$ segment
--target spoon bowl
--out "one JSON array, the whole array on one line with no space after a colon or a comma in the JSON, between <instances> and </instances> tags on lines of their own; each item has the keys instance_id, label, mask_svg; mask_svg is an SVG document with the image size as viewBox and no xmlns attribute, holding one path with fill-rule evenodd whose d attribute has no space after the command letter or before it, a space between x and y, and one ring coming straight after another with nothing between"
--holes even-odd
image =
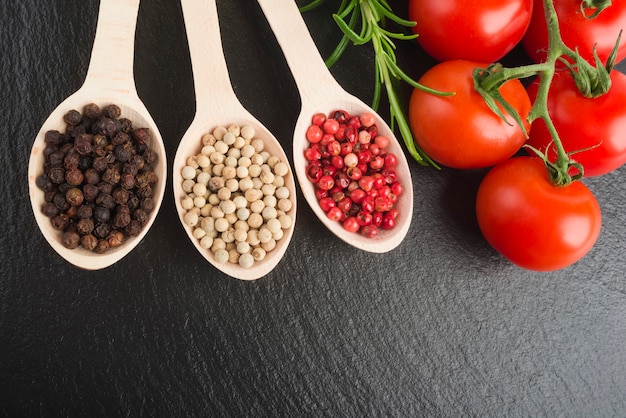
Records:
<instances>
[{"instance_id":1,"label":"spoon bowl","mask_svg":"<svg viewBox=\"0 0 626 418\"><path fill-rule=\"evenodd\" d=\"M326 66L308 30L305 22L294 0L257 0L265 15L285 56L301 96L301 111L294 130L293 147L293 158L295 170L302 193L310 207L323 224L340 239L359 249L375 253L382 253L392 250L402 242L410 227L413 209L413 193L410 169L404 151L389 126L376 113L373 109L358 98L345 91L336 81ZM340 223L329 219L321 208L316 198L314 185L308 179L306 174L307 162L303 154L309 145L305 134L311 123L312 116L316 113L328 114L336 110L345 110L352 115L370 113L377 116L376 125L380 134L389 138L389 145L387 149L398 157L398 163L395 169L399 180L405 188L394 207L399 211L396 226L390 230L381 230L375 238L369 238L359 234L346 231Z\"/></svg>"},{"instance_id":2,"label":"spoon bowl","mask_svg":"<svg viewBox=\"0 0 626 418\"><path fill-rule=\"evenodd\" d=\"M189 45L196 96L196 114L190 126L181 140L174 159L172 177L175 203L180 220L190 240L202 256L217 269L232 277L243 280L255 280L268 274L280 262L286 251L293 234L296 216L296 191L294 177L287 157L280 143L269 130L242 106L232 88L223 52L219 27L219 22L215 0L200 1L192 0L181 0ZM290 193L291 209L286 212L292 218L291 226L285 229L282 237L262 261L256 261L250 269L231 262L219 263L211 250L202 247L198 239L194 236L192 228L185 223L184 216L186 212L181 203L182 199L187 195L182 186L183 181L182 172L189 157L197 155L202 147L202 136L213 131L217 127L227 127L234 124L241 127L250 126L256 131L255 137L263 141L265 151L277 157L289 167L288 173L285 177L285 185Z\"/></svg>"},{"instance_id":3,"label":"spoon bowl","mask_svg":"<svg viewBox=\"0 0 626 418\"><path fill-rule=\"evenodd\" d=\"M136 92L133 75L134 35L139 4L139 0L102 0L100 6L96 34L89 67L85 81L81 88L64 100L50 115L43 124L35 139L30 154L28 172L29 196L36 221L44 237L56 252L71 264L87 270L96 270L110 266L125 256L139 244L155 220L163 198L167 174L167 160L161 135L154 121ZM81 112L88 103L95 103L102 107L109 104L117 104L121 110L121 116L130 120L135 128L149 128L152 142L147 145L157 154L157 160L153 167L158 179L153 191L154 208L149 216L149 220L138 235L126 238L120 246L110 249L103 255L82 248L68 249L61 243L61 233L53 228L50 219L42 213L42 207L45 202L44 192L36 186L36 178L43 173L44 165L45 133L50 130L64 131L66 126L62 116L72 109Z\"/></svg>"}]
</instances>

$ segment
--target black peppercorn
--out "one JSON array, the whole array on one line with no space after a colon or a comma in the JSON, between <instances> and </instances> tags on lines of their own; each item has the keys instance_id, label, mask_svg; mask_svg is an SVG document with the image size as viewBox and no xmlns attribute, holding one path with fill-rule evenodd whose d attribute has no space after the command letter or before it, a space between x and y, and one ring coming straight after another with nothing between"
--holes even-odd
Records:
<instances>
[{"instance_id":1,"label":"black peppercorn","mask_svg":"<svg viewBox=\"0 0 626 418\"><path fill-rule=\"evenodd\" d=\"M37 177L35 181L38 188L39 188L44 191L49 191L52 187L52 183L50 179L47 175L43 174Z\"/></svg>"},{"instance_id":2,"label":"black peppercorn","mask_svg":"<svg viewBox=\"0 0 626 418\"><path fill-rule=\"evenodd\" d=\"M96 170L94 168L90 168L84 171L84 181L88 184L96 185L96 184L100 183L101 179L100 173Z\"/></svg>"},{"instance_id":3,"label":"black peppercorn","mask_svg":"<svg viewBox=\"0 0 626 418\"><path fill-rule=\"evenodd\" d=\"M64 155L72 150L73 146L74 145L70 142L65 142L67 143L63 143L59 149L59 151L63 153Z\"/></svg>"},{"instance_id":4,"label":"black peppercorn","mask_svg":"<svg viewBox=\"0 0 626 418\"><path fill-rule=\"evenodd\" d=\"M133 127L132 123L129 119L125 118L119 118L120 126L121 124L120 129L121 131L127 133L131 132Z\"/></svg>"},{"instance_id":5,"label":"black peppercorn","mask_svg":"<svg viewBox=\"0 0 626 418\"><path fill-rule=\"evenodd\" d=\"M128 142L118 145L114 149L114 154L117 161L124 163L130 160L133 154L132 145L130 142Z\"/></svg>"},{"instance_id":6,"label":"black peppercorn","mask_svg":"<svg viewBox=\"0 0 626 418\"><path fill-rule=\"evenodd\" d=\"M93 146L96 147L101 147L103 148L109 144L109 142L106 136L99 134L97 134L93 136Z\"/></svg>"},{"instance_id":7,"label":"black peppercorn","mask_svg":"<svg viewBox=\"0 0 626 418\"><path fill-rule=\"evenodd\" d=\"M125 205L128 201L130 195L128 191L122 188L118 188L113 191L111 195L113 198L116 204L121 205Z\"/></svg>"},{"instance_id":8,"label":"black peppercorn","mask_svg":"<svg viewBox=\"0 0 626 418\"><path fill-rule=\"evenodd\" d=\"M100 239L97 244L93 251L98 254L102 254L108 251L110 247L108 241L105 239Z\"/></svg>"},{"instance_id":9,"label":"black peppercorn","mask_svg":"<svg viewBox=\"0 0 626 418\"><path fill-rule=\"evenodd\" d=\"M68 228L69 224L70 224L70 220L69 216L64 213L60 213L60 214L56 216L52 219L51 223L53 227L54 228L58 230L63 231Z\"/></svg>"},{"instance_id":10,"label":"black peppercorn","mask_svg":"<svg viewBox=\"0 0 626 418\"><path fill-rule=\"evenodd\" d=\"M70 206L65 213L68 215L71 220L77 218L77 210L78 206ZM73 224L69 225L72 226Z\"/></svg>"},{"instance_id":11,"label":"black peppercorn","mask_svg":"<svg viewBox=\"0 0 626 418\"><path fill-rule=\"evenodd\" d=\"M124 239L123 233L119 231L113 231L107 236L107 240L111 249L119 246L123 243Z\"/></svg>"},{"instance_id":12,"label":"black peppercorn","mask_svg":"<svg viewBox=\"0 0 626 418\"><path fill-rule=\"evenodd\" d=\"M44 139L45 143L53 146L57 146L61 144L63 139L59 131L57 130L50 130L45 133Z\"/></svg>"},{"instance_id":13,"label":"black peppercorn","mask_svg":"<svg viewBox=\"0 0 626 418\"><path fill-rule=\"evenodd\" d=\"M133 174L135 174L139 171L144 169L145 161L143 157L138 155L134 155L129 162L136 170Z\"/></svg>"},{"instance_id":14,"label":"black peppercorn","mask_svg":"<svg viewBox=\"0 0 626 418\"><path fill-rule=\"evenodd\" d=\"M60 184L59 183L57 190L59 191L57 192L65 193L72 188L76 186L74 186L69 184L70 183L64 182Z\"/></svg>"},{"instance_id":15,"label":"black peppercorn","mask_svg":"<svg viewBox=\"0 0 626 418\"><path fill-rule=\"evenodd\" d=\"M149 198L153 196L153 191L152 187L148 186L146 186L137 190L137 196L141 199Z\"/></svg>"},{"instance_id":16,"label":"black peppercorn","mask_svg":"<svg viewBox=\"0 0 626 418\"><path fill-rule=\"evenodd\" d=\"M76 214L78 218L83 219L91 219L93 215L93 211L92 207L86 204L83 204L77 208L77 212Z\"/></svg>"},{"instance_id":17,"label":"black peppercorn","mask_svg":"<svg viewBox=\"0 0 626 418\"><path fill-rule=\"evenodd\" d=\"M77 168L76 169L72 169L65 172L65 179L67 183L73 186L77 186L81 184L83 182L84 176L82 172Z\"/></svg>"},{"instance_id":18,"label":"black peppercorn","mask_svg":"<svg viewBox=\"0 0 626 418\"><path fill-rule=\"evenodd\" d=\"M93 148L92 141L92 135L84 133L76 136L74 146L75 151L80 155L87 155L91 152Z\"/></svg>"},{"instance_id":19,"label":"black peppercorn","mask_svg":"<svg viewBox=\"0 0 626 418\"><path fill-rule=\"evenodd\" d=\"M121 176L119 171L116 166L109 166L104 172L102 176L102 180L112 185L119 183L120 179Z\"/></svg>"},{"instance_id":20,"label":"black peppercorn","mask_svg":"<svg viewBox=\"0 0 626 418\"><path fill-rule=\"evenodd\" d=\"M87 184L83 186L83 194L86 201L94 201L100 193L100 189L95 185L91 184Z\"/></svg>"},{"instance_id":21,"label":"black peppercorn","mask_svg":"<svg viewBox=\"0 0 626 418\"><path fill-rule=\"evenodd\" d=\"M84 198L83 192L78 188L73 188L69 190L65 193L65 198L68 204L72 206L79 206L83 204Z\"/></svg>"},{"instance_id":22,"label":"black peppercorn","mask_svg":"<svg viewBox=\"0 0 626 418\"><path fill-rule=\"evenodd\" d=\"M133 236L137 236L141 232L143 225L140 221L136 220L131 220L131 221L126 227L124 230L128 235Z\"/></svg>"},{"instance_id":23,"label":"black peppercorn","mask_svg":"<svg viewBox=\"0 0 626 418\"><path fill-rule=\"evenodd\" d=\"M87 250L92 251L95 249L98 244L98 240L94 235L90 234L82 236L80 242L82 247Z\"/></svg>"},{"instance_id":24,"label":"black peppercorn","mask_svg":"<svg viewBox=\"0 0 626 418\"><path fill-rule=\"evenodd\" d=\"M123 174L121 177L120 181L120 185L123 189L128 190L132 190L135 186L135 178L136 177L131 174Z\"/></svg>"},{"instance_id":25,"label":"black peppercorn","mask_svg":"<svg viewBox=\"0 0 626 418\"><path fill-rule=\"evenodd\" d=\"M139 206L141 202L138 196L130 191L129 196L129 198L127 202L127 207L128 205L131 210L137 209Z\"/></svg>"},{"instance_id":26,"label":"black peppercorn","mask_svg":"<svg viewBox=\"0 0 626 418\"><path fill-rule=\"evenodd\" d=\"M56 193L52 201L52 203L60 210L58 211L64 212L68 210L71 205L67 202L66 198L64 193Z\"/></svg>"},{"instance_id":27,"label":"black peppercorn","mask_svg":"<svg viewBox=\"0 0 626 418\"><path fill-rule=\"evenodd\" d=\"M149 143L150 141L150 133L149 129L145 128L138 128L133 131L133 139L135 140L137 145L145 145Z\"/></svg>"},{"instance_id":28,"label":"black peppercorn","mask_svg":"<svg viewBox=\"0 0 626 418\"><path fill-rule=\"evenodd\" d=\"M112 137L111 142L114 145L118 145L122 144L126 142L130 142L130 136L126 133L122 131L119 131Z\"/></svg>"},{"instance_id":29,"label":"black peppercorn","mask_svg":"<svg viewBox=\"0 0 626 418\"><path fill-rule=\"evenodd\" d=\"M151 210L154 210L154 200L151 198L147 197L141 201L141 209L149 213L153 211Z\"/></svg>"},{"instance_id":30,"label":"black peppercorn","mask_svg":"<svg viewBox=\"0 0 626 418\"><path fill-rule=\"evenodd\" d=\"M80 156L77 153L73 152L68 152L64 157L63 165L66 170L69 170L78 168L80 160Z\"/></svg>"},{"instance_id":31,"label":"black peppercorn","mask_svg":"<svg viewBox=\"0 0 626 418\"><path fill-rule=\"evenodd\" d=\"M142 226L146 225L149 219L148 213L143 209L139 208L141 209L136 209L133 213L133 218L139 222Z\"/></svg>"},{"instance_id":32,"label":"black peppercorn","mask_svg":"<svg viewBox=\"0 0 626 418\"><path fill-rule=\"evenodd\" d=\"M121 229L125 227L129 224L131 220L130 213L127 209L126 211L118 211L115 216L113 222L113 227L119 229Z\"/></svg>"},{"instance_id":33,"label":"black peppercorn","mask_svg":"<svg viewBox=\"0 0 626 418\"><path fill-rule=\"evenodd\" d=\"M85 235L90 234L93 232L94 228L94 223L92 219L85 219L83 218L78 221L76 225L77 232L81 235Z\"/></svg>"},{"instance_id":34,"label":"black peppercorn","mask_svg":"<svg viewBox=\"0 0 626 418\"><path fill-rule=\"evenodd\" d=\"M78 125L74 126L68 125L66 129L66 133L68 133L74 138L85 133L86 132L86 128L82 125Z\"/></svg>"},{"instance_id":35,"label":"black peppercorn","mask_svg":"<svg viewBox=\"0 0 626 418\"><path fill-rule=\"evenodd\" d=\"M64 122L72 126L78 125L80 122L82 117L81 113L76 110L71 109L73 110L68 111L63 117Z\"/></svg>"},{"instance_id":36,"label":"black peppercorn","mask_svg":"<svg viewBox=\"0 0 626 418\"><path fill-rule=\"evenodd\" d=\"M152 164L156 162L157 160L157 155L153 150L147 149L143 154L145 161L148 164Z\"/></svg>"},{"instance_id":37,"label":"black peppercorn","mask_svg":"<svg viewBox=\"0 0 626 418\"><path fill-rule=\"evenodd\" d=\"M121 113L121 110L119 106L115 104L110 104L105 106L102 110L102 114L107 117L112 119L116 119L120 117Z\"/></svg>"},{"instance_id":38,"label":"black peppercorn","mask_svg":"<svg viewBox=\"0 0 626 418\"><path fill-rule=\"evenodd\" d=\"M61 167L52 167L48 172L48 176L51 182L57 184L59 184L65 181L65 170Z\"/></svg>"},{"instance_id":39,"label":"black peppercorn","mask_svg":"<svg viewBox=\"0 0 626 418\"><path fill-rule=\"evenodd\" d=\"M44 194L44 201L47 202L53 202L53 199L54 197L57 193L58 192L56 188L51 188L51 190L46 191Z\"/></svg>"},{"instance_id":40,"label":"black peppercorn","mask_svg":"<svg viewBox=\"0 0 626 418\"><path fill-rule=\"evenodd\" d=\"M112 196L113 195L103 193L101 192L96 199L96 204L110 210L114 208L116 204Z\"/></svg>"},{"instance_id":41,"label":"black peppercorn","mask_svg":"<svg viewBox=\"0 0 626 418\"><path fill-rule=\"evenodd\" d=\"M68 230L63 233L62 238L62 243L66 248L73 249L77 248L80 244L80 236L76 231Z\"/></svg>"},{"instance_id":42,"label":"black peppercorn","mask_svg":"<svg viewBox=\"0 0 626 418\"><path fill-rule=\"evenodd\" d=\"M100 193L107 194L111 194L114 187L112 184L103 181L98 184L98 187L100 191Z\"/></svg>"},{"instance_id":43,"label":"black peppercorn","mask_svg":"<svg viewBox=\"0 0 626 418\"><path fill-rule=\"evenodd\" d=\"M100 206L96 206L93 210L93 218L95 222L100 223L106 224L110 221L111 215L110 210L104 207Z\"/></svg>"},{"instance_id":44,"label":"black peppercorn","mask_svg":"<svg viewBox=\"0 0 626 418\"><path fill-rule=\"evenodd\" d=\"M60 150L56 150L49 155L48 159L48 163L49 163L51 167L57 167L62 166L65 158L65 152L64 152Z\"/></svg>"},{"instance_id":45,"label":"black peppercorn","mask_svg":"<svg viewBox=\"0 0 626 418\"><path fill-rule=\"evenodd\" d=\"M99 156L95 158L94 158L92 166L93 168L94 169L100 172L101 172L105 171L108 166L109 163L107 161L105 156Z\"/></svg>"},{"instance_id":46,"label":"black peppercorn","mask_svg":"<svg viewBox=\"0 0 626 418\"><path fill-rule=\"evenodd\" d=\"M93 103L88 104L83 107L83 112L85 116L91 119L96 119L100 117L101 112L100 108L97 104Z\"/></svg>"},{"instance_id":47,"label":"black peppercorn","mask_svg":"<svg viewBox=\"0 0 626 418\"><path fill-rule=\"evenodd\" d=\"M102 117L94 122L92 125L92 132L96 134L101 134L110 137L117 131L117 127L115 121L107 117Z\"/></svg>"},{"instance_id":48,"label":"black peppercorn","mask_svg":"<svg viewBox=\"0 0 626 418\"><path fill-rule=\"evenodd\" d=\"M53 218L59 214L60 212L58 208L53 203L49 202L48 202L44 204L42 208L42 212L45 216L49 218Z\"/></svg>"},{"instance_id":49,"label":"black peppercorn","mask_svg":"<svg viewBox=\"0 0 626 418\"><path fill-rule=\"evenodd\" d=\"M138 173L140 169L138 164L134 163L133 159L136 157L142 158L140 156L134 155L129 162L125 163L122 167L122 173L125 174L129 174L134 177ZM133 178L133 182L134 184L134 180Z\"/></svg>"},{"instance_id":50,"label":"black peppercorn","mask_svg":"<svg viewBox=\"0 0 626 418\"><path fill-rule=\"evenodd\" d=\"M112 229L112 227L107 223L102 223L95 226L93 233L96 237L100 239L104 239L108 236Z\"/></svg>"},{"instance_id":51,"label":"black peppercorn","mask_svg":"<svg viewBox=\"0 0 626 418\"><path fill-rule=\"evenodd\" d=\"M92 167L93 163L93 157L89 156L90 155L81 156L81 157L79 161L79 165L78 168L83 171L84 171Z\"/></svg>"}]
</instances>

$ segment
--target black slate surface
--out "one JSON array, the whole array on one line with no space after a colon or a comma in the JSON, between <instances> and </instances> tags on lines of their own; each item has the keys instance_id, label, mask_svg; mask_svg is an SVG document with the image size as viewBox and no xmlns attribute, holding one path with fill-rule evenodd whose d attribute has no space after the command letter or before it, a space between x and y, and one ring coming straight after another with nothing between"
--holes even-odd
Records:
<instances>
[{"instance_id":1,"label":"black slate surface","mask_svg":"<svg viewBox=\"0 0 626 418\"><path fill-rule=\"evenodd\" d=\"M376 255L353 249L325 230L301 198L295 235L283 261L271 274L255 282L242 282L223 275L201 257L188 240L176 216L170 183L159 216L142 243L129 255L110 268L89 273L71 266L55 253L40 234L28 203L27 162L32 142L43 121L56 105L81 85L88 66L99 2L6 0L0 1L0 175L0 215L3 225L0 241L0 416L349 416L626 416L626 187L623 183L624 168L601 178L586 180L602 205L604 223L600 239L587 257L572 267L553 273L535 273L519 269L502 259L481 237L473 213L474 193L483 173L428 169L411 163L415 195L414 222L405 241L391 253ZM290 139L299 108L299 95L275 40L256 3L250 0L219 0L224 48L235 90L246 107L273 131L291 155ZM142 3L137 27L135 73L138 92L159 126L165 142L170 168L176 148L194 113L193 85L180 5L174 0L149 0ZM368 47L352 48L332 71L344 88L368 102L372 98L372 56ZM320 10L304 15L316 41L325 57L341 37L330 16L337 3L330 2ZM397 53L402 66L416 78L433 62L414 45L402 45ZM505 61L518 62L524 55L516 50ZM395 9L402 13L407 1L398 1Z\"/></svg>"}]
</instances>

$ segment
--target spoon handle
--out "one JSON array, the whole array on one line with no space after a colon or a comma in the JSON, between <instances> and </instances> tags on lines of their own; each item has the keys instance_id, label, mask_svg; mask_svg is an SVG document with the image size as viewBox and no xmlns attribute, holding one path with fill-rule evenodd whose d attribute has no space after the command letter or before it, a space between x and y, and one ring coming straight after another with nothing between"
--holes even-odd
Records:
<instances>
[{"instance_id":1,"label":"spoon handle","mask_svg":"<svg viewBox=\"0 0 626 418\"><path fill-rule=\"evenodd\" d=\"M98 90L111 90L118 93L136 94L133 69L134 55L135 31L140 0L101 0L100 4L97 27L89 66L85 83L93 83Z\"/></svg>"},{"instance_id":2,"label":"spoon handle","mask_svg":"<svg viewBox=\"0 0 626 418\"><path fill-rule=\"evenodd\" d=\"M312 100L316 103L324 99L323 95L328 96L328 88L342 89L328 69L316 45L309 32L305 22L294 0L257 0L265 15L283 52L302 97L303 102Z\"/></svg>"},{"instance_id":3,"label":"spoon handle","mask_svg":"<svg viewBox=\"0 0 626 418\"><path fill-rule=\"evenodd\" d=\"M236 98L234 91L231 84L227 66L224 58L216 0L181 0L189 47L196 97L196 113L205 114L209 108L216 107L210 103L216 100L222 101L230 98Z\"/></svg>"}]
</instances>

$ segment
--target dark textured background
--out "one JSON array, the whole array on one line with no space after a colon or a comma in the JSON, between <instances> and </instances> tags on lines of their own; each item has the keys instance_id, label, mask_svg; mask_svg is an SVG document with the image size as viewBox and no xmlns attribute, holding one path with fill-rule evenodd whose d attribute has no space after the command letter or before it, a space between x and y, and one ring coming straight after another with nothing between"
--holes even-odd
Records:
<instances>
[{"instance_id":1,"label":"dark textured background","mask_svg":"<svg viewBox=\"0 0 626 418\"><path fill-rule=\"evenodd\" d=\"M82 84L89 60L98 9L97 1L1 0L0 5L0 176L0 398L0 414L8 416L456 416L626 416L626 186L621 182L626 169L587 182L602 205L604 221L600 239L586 258L570 268L549 274L524 271L503 260L481 237L474 218L473 199L482 172L437 171L411 163L415 194L414 221L405 241L389 254L373 255L350 247L326 231L301 199L295 234L284 259L271 274L253 283L233 280L210 266L193 248L177 219L170 184L158 219L142 243L127 257L106 270L87 272L70 266L49 247L37 228L28 200L27 163L33 139L49 112ZM256 3L250 0L220 0L225 53L236 92L245 106L271 129L291 154L290 140L300 100L283 57ZM174 0L143 1L137 26L135 75L138 92L159 126L165 142L170 167L178 144L194 115L193 85L180 5ZM372 57L369 47L352 48L333 70L340 84L369 103L372 92ZM330 16L338 3L330 2L321 10L304 15L325 57L341 37ZM414 45L403 44L398 51L400 63L416 79L433 62ZM406 0L393 5L403 15ZM521 62L518 50L506 62Z\"/></svg>"}]
</instances>

